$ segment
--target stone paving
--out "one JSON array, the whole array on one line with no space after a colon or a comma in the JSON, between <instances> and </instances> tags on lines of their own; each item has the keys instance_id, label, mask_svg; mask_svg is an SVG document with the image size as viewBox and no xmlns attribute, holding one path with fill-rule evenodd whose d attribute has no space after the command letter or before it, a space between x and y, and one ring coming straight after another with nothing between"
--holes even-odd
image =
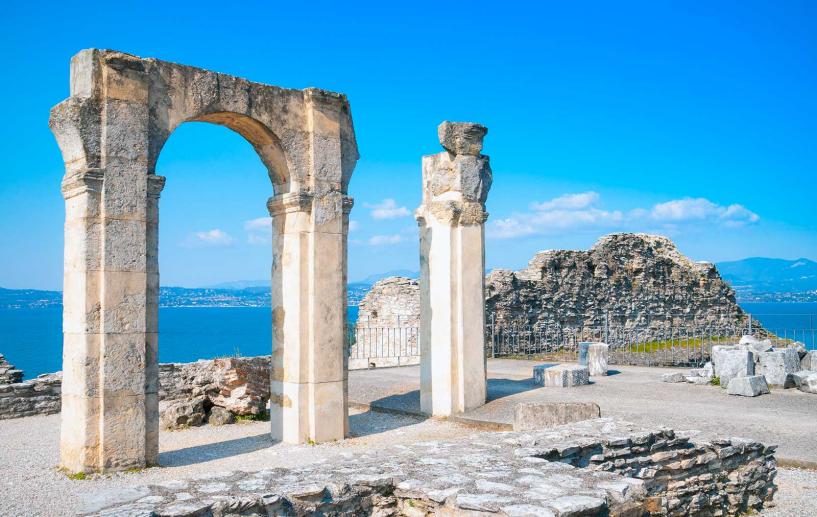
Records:
<instances>
[{"instance_id":1,"label":"stone paving","mask_svg":"<svg viewBox=\"0 0 817 517\"><path fill-rule=\"evenodd\" d=\"M776 492L772 483L776 470L771 449L752 441L733 439L694 445L686 438L666 429L647 430L624 422L601 418L532 433L479 433L462 440L421 442L397 445L380 451L342 454L340 459L295 468L209 474L195 479L108 491L89 497L81 513L85 515L164 515L168 516L221 515L263 515L329 513L344 515L373 514L423 515L432 514L494 513L501 515L615 515L670 514L674 515L727 514L761 508Z\"/></svg>"}]
</instances>

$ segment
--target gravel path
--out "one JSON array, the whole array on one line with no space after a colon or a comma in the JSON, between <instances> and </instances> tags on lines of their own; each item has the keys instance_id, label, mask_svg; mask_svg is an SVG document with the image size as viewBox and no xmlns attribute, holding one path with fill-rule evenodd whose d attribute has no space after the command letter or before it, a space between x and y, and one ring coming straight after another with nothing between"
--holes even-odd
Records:
<instances>
[{"instance_id":1,"label":"gravel path","mask_svg":"<svg viewBox=\"0 0 817 517\"><path fill-rule=\"evenodd\" d=\"M764 510L761 514L767 517L817 517L817 471L781 468L776 479L779 491L775 498L776 507Z\"/></svg>"}]
</instances>

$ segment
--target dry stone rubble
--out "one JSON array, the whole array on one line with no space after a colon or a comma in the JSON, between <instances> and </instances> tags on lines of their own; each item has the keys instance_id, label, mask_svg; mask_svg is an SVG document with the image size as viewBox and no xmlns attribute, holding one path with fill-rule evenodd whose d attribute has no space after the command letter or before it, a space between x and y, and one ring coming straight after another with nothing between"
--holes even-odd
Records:
<instances>
[{"instance_id":1,"label":"dry stone rubble","mask_svg":"<svg viewBox=\"0 0 817 517\"><path fill-rule=\"evenodd\" d=\"M89 496L83 509L84 515L215 515L301 515L317 513L339 515L457 515L461 514L530 515L733 515L758 510L771 503L776 490L774 448L752 441L733 438L697 443L668 429L646 429L610 419L600 418L539 431L477 434L460 440L421 442L394 446L384 450L341 455L337 459L296 468L210 474L194 479L125 489Z\"/></svg>"}]
</instances>

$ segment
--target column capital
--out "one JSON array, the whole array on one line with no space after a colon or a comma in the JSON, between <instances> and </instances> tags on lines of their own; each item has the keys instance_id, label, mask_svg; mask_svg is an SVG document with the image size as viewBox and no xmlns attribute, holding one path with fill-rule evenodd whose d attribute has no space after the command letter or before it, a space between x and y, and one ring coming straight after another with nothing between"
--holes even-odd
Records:
<instances>
[{"instance_id":1,"label":"column capital","mask_svg":"<svg viewBox=\"0 0 817 517\"><path fill-rule=\"evenodd\" d=\"M488 217L488 212L486 212L482 203L477 202L450 200L444 200L440 201L429 201L421 205L415 213L415 217L419 225L424 225L429 215L437 221L452 226L471 226L484 224Z\"/></svg>"},{"instance_id":2,"label":"column capital","mask_svg":"<svg viewBox=\"0 0 817 517\"><path fill-rule=\"evenodd\" d=\"M302 212L311 212L313 197L311 193L305 192L297 192L293 193L282 193L269 198L267 204L270 216L274 217L283 213Z\"/></svg>"},{"instance_id":3,"label":"column capital","mask_svg":"<svg viewBox=\"0 0 817 517\"><path fill-rule=\"evenodd\" d=\"M166 177L153 174L149 174L147 178L148 185L147 186L147 193L150 198L158 199L165 185Z\"/></svg>"},{"instance_id":4,"label":"column capital","mask_svg":"<svg viewBox=\"0 0 817 517\"><path fill-rule=\"evenodd\" d=\"M104 170L97 168L88 168L65 176L62 181L61 186L62 195L66 200L81 194L92 192L101 193L104 176Z\"/></svg>"}]
</instances>

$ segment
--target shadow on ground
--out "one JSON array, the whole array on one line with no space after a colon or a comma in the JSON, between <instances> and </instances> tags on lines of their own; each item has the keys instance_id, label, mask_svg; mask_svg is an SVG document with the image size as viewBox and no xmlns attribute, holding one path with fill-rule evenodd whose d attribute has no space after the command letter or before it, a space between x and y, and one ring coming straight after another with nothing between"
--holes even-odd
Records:
<instances>
[{"instance_id":1,"label":"shadow on ground","mask_svg":"<svg viewBox=\"0 0 817 517\"><path fill-rule=\"evenodd\" d=\"M524 379L491 378L487 380L488 402L509 396L540 388L541 387L536 385L532 377Z\"/></svg>"},{"instance_id":2,"label":"shadow on ground","mask_svg":"<svg viewBox=\"0 0 817 517\"><path fill-rule=\"evenodd\" d=\"M274 444L268 432L256 435L240 438L163 452L159 454L159 464L166 467L192 465L253 452L270 446Z\"/></svg>"}]
</instances>

